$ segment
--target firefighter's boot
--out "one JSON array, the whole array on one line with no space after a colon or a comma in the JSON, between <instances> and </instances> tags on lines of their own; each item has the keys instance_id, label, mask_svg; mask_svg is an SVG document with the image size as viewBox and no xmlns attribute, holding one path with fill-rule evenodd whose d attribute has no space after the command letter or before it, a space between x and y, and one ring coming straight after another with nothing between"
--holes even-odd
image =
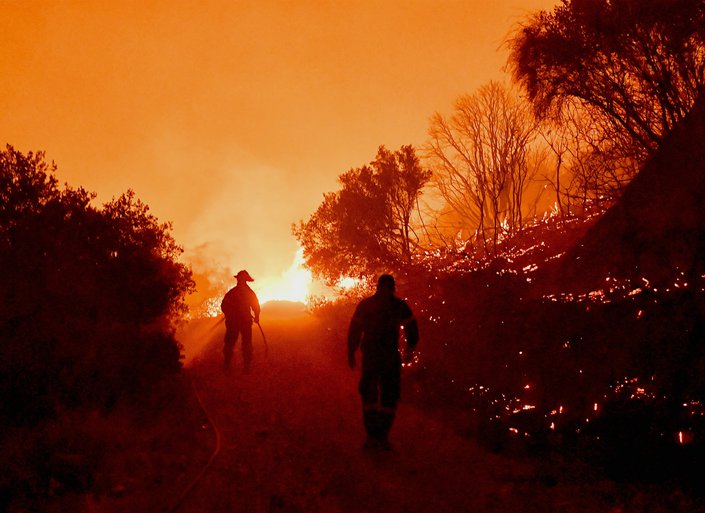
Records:
<instances>
[{"instance_id":1,"label":"firefighter's boot","mask_svg":"<svg viewBox=\"0 0 705 513\"><path fill-rule=\"evenodd\" d=\"M225 373L229 373L230 372L233 353L233 348L231 347L225 346L223 353L224 353L224 361L223 368Z\"/></svg>"},{"instance_id":2,"label":"firefighter's boot","mask_svg":"<svg viewBox=\"0 0 705 513\"><path fill-rule=\"evenodd\" d=\"M395 409L382 407L377 413L377 423L378 428L377 435L379 442L379 447L385 450L393 450L388 440L388 436L395 418Z\"/></svg>"},{"instance_id":3,"label":"firefighter's boot","mask_svg":"<svg viewBox=\"0 0 705 513\"><path fill-rule=\"evenodd\" d=\"M379 413L376 406L367 406L363 407L363 421L367 435L366 442L365 440L364 448L369 449L379 447L380 431Z\"/></svg>"}]
</instances>

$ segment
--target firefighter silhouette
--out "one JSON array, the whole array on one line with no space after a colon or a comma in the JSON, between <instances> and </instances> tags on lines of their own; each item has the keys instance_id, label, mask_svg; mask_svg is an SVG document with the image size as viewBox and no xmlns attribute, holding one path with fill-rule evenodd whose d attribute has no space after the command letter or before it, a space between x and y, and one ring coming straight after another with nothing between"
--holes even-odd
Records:
<instances>
[{"instance_id":1,"label":"firefighter silhouette","mask_svg":"<svg viewBox=\"0 0 705 513\"><path fill-rule=\"evenodd\" d=\"M241 337L241 343L244 368L249 371L252 358L252 322L259 323L260 305L257 296L247 283L254 280L246 270L241 270L234 276L238 283L224 295L221 305L221 309L225 316L226 331L224 339L224 367L227 372L231 368L233 350L238 338Z\"/></svg>"},{"instance_id":2,"label":"firefighter silhouette","mask_svg":"<svg viewBox=\"0 0 705 513\"><path fill-rule=\"evenodd\" d=\"M348 362L351 369L355 368L355 352L360 347L362 354L361 378L359 384L359 392L362 398L363 420L367 435L365 448L373 448L390 449L388 435L394 421L397 401L400 397L401 365L402 361L399 350L400 327L404 327L408 349L406 355L410 356L418 342L418 325L408 304L403 300L395 296L395 281L391 275L385 274L379 276L376 293L360 302L357 306L350 324L348 336Z\"/></svg>"}]
</instances>

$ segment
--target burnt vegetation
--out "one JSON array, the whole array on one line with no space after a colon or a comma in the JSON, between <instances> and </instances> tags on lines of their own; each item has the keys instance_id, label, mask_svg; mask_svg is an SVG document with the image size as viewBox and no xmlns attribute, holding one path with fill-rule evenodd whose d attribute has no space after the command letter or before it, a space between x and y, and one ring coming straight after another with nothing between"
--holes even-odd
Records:
<instances>
[{"instance_id":1,"label":"burnt vegetation","mask_svg":"<svg viewBox=\"0 0 705 513\"><path fill-rule=\"evenodd\" d=\"M430 179L415 190L414 251L407 260L358 260L353 267L337 260L338 275L331 274L323 250L334 252L341 244L320 231L316 240L304 229L295 230L310 269L335 283L335 277L360 277L362 290L374 274L391 271L400 278L400 289L421 315L421 359L411 367L408 393L423 405L439 411L494 449L577 457L607 471L613 478L680 484L694 491L703 489L696 465L705 452L705 226L703 220L705 189L702 142L705 134L703 1L565 0L552 10L532 14L508 39L513 86L492 83L458 99L451 115L436 114L430 121L428 144L418 149L420 167L430 171ZM372 227L362 240L355 231L340 232L356 255L364 255L369 241L386 248L387 227L369 225L377 209L345 210L345 223ZM319 304L320 315L350 314L344 299L337 305ZM347 174L338 197L353 186ZM342 222L331 209L332 223Z\"/></svg>"},{"instance_id":2,"label":"burnt vegetation","mask_svg":"<svg viewBox=\"0 0 705 513\"><path fill-rule=\"evenodd\" d=\"M511 85L493 82L458 98L450 113L432 115L426 145L389 150L382 145L371 163L339 175L339 190L326 193L314 214L292 226L309 269L335 287L341 278L357 278L360 287L336 303L319 301L314 311L347 325L355 298L382 272L391 272L420 320L420 358L406 369L404 397L432 411L493 450L548 456L547 482L556 481L565 459L587 461L616 479L674 484L702 494L702 474L693 469L705 454L705 99L705 3L701 0L564 0L554 9L533 14L509 37ZM180 349L172 330L194 285L167 224L160 223L131 191L98 208L93 193L60 184L42 153L22 153L9 146L0 153L0 423L0 450L13 460L0 480L0 509L11 503L41 510L42 498L64 491L113 490L113 483L99 477L105 440L85 426L110 424L110 414L128 404L137 417L185 407L179 385Z\"/></svg>"}]
</instances>

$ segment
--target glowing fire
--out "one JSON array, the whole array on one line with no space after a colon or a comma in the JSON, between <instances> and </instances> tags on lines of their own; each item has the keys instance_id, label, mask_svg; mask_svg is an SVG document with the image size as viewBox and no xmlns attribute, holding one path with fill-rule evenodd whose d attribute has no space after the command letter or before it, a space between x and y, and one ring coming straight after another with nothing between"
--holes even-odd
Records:
<instances>
[{"instance_id":1,"label":"glowing fire","mask_svg":"<svg viewBox=\"0 0 705 513\"><path fill-rule=\"evenodd\" d=\"M337 286L344 290L351 289L361 284L363 282L358 279L350 277L342 277L337 281Z\"/></svg>"},{"instance_id":2,"label":"glowing fire","mask_svg":"<svg viewBox=\"0 0 705 513\"><path fill-rule=\"evenodd\" d=\"M264 303L274 300L281 300L301 302L305 302L310 294L309 290L312 282L312 277L310 272L303 267L303 249L299 248L296 253L294 260L290 268L277 277L265 277L257 280L252 286L258 296L260 303Z\"/></svg>"}]
</instances>

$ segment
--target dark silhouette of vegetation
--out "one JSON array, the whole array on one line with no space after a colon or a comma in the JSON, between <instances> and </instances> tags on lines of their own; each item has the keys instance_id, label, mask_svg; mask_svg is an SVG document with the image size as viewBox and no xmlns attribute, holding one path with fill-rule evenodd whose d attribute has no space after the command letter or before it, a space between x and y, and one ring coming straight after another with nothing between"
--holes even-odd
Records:
<instances>
[{"instance_id":1,"label":"dark silhouette of vegetation","mask_svg":"<svg viewBox=\"0 0 705 513\"><path fill-rule=\"evenodd\" d=\"M611 478L633 482L653 482L702 495L699 467L705 452L705 265L705 223L703 219L705 102L698 100L685 118L664 137L659 146L609 209L595 208L584 219L556 213L529 223L513 237L500 240L495 252L428 252L417 259L418 265L399 280L407 297L412 298L425 341L419 363L409 379L417 403L440 411L460 428L494 449L555 456L566 462L574 457L604 470ZM593 162L570 152L577 147L561 133L546 133L555 153L588 170ZM562 206L572 209L577 206L556 178ZM556 479L561 470L548 470Z\"/></svg>"},{"instance_id":2,"label":"dark silhouette of vegetation","mask_svg":"<svg viewBox=\"0 0 705 513\"><path fill-rule=\"evenodd\" d=\"M82 407L108 410L122 398L134 398L167 375L180 370L180 348L174 338L172 324L184 310L183 298L192 288L189 269L177 261L181 250L169 233L170 226L159 222L131 190L100 208L91 205L94 195L81 188L60 187L54 174L55 165L46 163L42 152L24 154L8 146L0 155L0 288L0 393L3 397L0 414L3 423L30 425L65 408Z\"/></svg>"},{"instance_id":3,"label":"dark silhouette of vegetation","mask_svg":"<svg viewBox=\"0 0 705 513\"><path fill-rule=\"evenodd\" d=\"M705 3L699 0L564 0L551 11L539 11L518 29L509 43L511 50L510 64L515 78L525 89L537 112L542 116L558 113L567 105L579 106L583 114L601 134L595 148L612 155L613 162L634 159L639 162L656 149L663 138L689 111L704 84L705 58L704 48L705 26Z\"/></svg>"},{"instance_id":4,"label":"dark silhouette of vegetation","mask_svg":"<svg viewBox=\"0 0 705 513\"><path fill-rule=\"evenodd\" d=\"M562 216L581 215L594 208L604 208L618 198L626 185L638 174L639 162L632 157L624 158L621 152L625 145L617 144L605 137L604 133L595 120L586 115L585 111L574 104L565 103L561 112L542 120L540 132L544 143L548 147L553 169L544 173L544 178L555 192L556 209Z\"/></svg>"},{"instance_id":5,"label":"dark silhouette of vegetation","mask_svg":"<svg viewBox=\"0 0 705 513\"><path fill-rule=\"evenodd\" d=\"M537 228L523 232L511 245L503 245L499 256L490 261L475 263L466 273L457 261L441 271L436 262L434 276L416 276L410 296L427 298L420 310L427 323L421 330L432 333L437 343L429 342L429 379L444 391L442 395L456 406L475 409L477 434L495 447L510 447L521 439L526 446L542 451L553 447L565 452L579 451L580 457L598 463L619 479L676 480L698 489L700 485L695 468L705 451L705 375L702 371L705 366L705 263L703 207L705 184L703 139L705 135L705 102L698 100L686 117L673 128L611 208L593 220L535 224ZM570 224L584 227L570 236Z\"/></svg>"},{"instance_id":6,"label":"dark silhouette of vegetation","mask_svg":"<svg viewBox=\"0 0 705 513\"><path fill-rule=\"evenodd\" d=\"M526 190L537 171L540 160L539 155L531 146L538 133L537 124L529 108L514 91L497 82L490 82L472 95L464 95L457 99L453 114L447 118L437 113L432 117L429 129L428 158L433 166L433 184L448 207L457 213L461 220L461 229L468 234L477 233L477 238L486 252L495 252L500 236L511 236L521 229L526 215Z\"/></svg>"},{"instance_id":7,"label":"dark silhouette of vegetation","mask_svg":"<svg viewBox=\"0 0 705 513\"><path fill-rule=\"evenodd\" d=\"M700 438L705 431L703 405L705 352L702 343L705 330L702 290L643 291L629 296L629 289L594 297L555 298L550 296L536 298L536 285L528 284L522 273L500 275L491 268L464 275L416 276L408 291L409 296L424 298L417 307L428 342L423 358L424 368L414 375L418 400L432 408L448 409L473 435L496 450L559 451L599 465L615 477L631 480L657 480L675 479L686 485L698 485L698 476L693 472L705 449Z\"/></svg>"},{"instance_id":8,"label":"dark silhouette of vegetation","mask_svg":"<svg viewBox=\"0 0 705 513\"><path fill-rule=\"evenodd\" d=\"M430 180L430 172L422 168L413 148L409 146L403 146L393 153L381 145L374 161L364 167L351 169L339 177L340 191L324 194L324 201L307 221L293 226L293 233L303 248L306 265L316 274L334 284L341 276L373 275L379 270L399 269L411 263L419 238L414 230L413 216L416 211L418 198L424 186Z\"/></svg>"}]
</instances>

